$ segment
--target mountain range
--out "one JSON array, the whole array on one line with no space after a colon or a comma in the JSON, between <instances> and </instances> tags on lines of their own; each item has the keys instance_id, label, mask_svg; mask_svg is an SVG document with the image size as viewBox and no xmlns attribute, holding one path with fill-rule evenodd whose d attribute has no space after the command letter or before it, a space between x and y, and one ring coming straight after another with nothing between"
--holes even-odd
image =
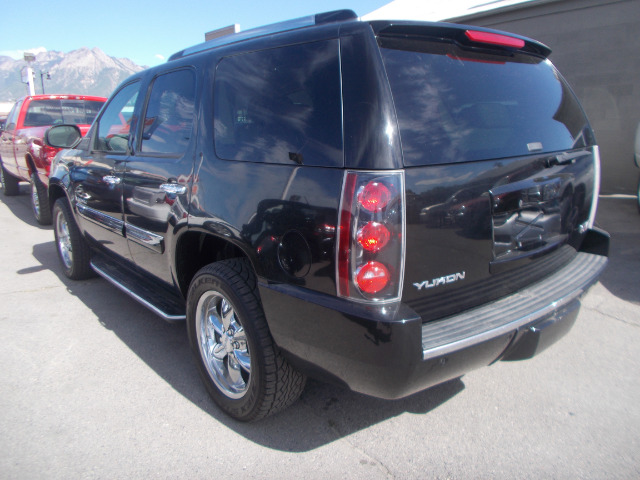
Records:
<instances>
[{"instance_id":1,"label":"mountain range","mask_svg":"<svg viewBox=\"0 0 640 480\"><path fill-rule=\"evenodd\" d=\"M46 94L78 94L95 95L108 97L117 86L130 75L145 68L136 64L129 59L111 57L98 48L81 48L67 53L49 51L37 54L36 60L31 64L36 76L34 81L36 94L42 93L42 83ZM0 56L0 102L12 102L21 97L28 94L28 86L21 81L21 71L26 65L25 60L15 60L6 56ZM50 79L46 78L49 73Z\"/></svg>"}]
</instances>

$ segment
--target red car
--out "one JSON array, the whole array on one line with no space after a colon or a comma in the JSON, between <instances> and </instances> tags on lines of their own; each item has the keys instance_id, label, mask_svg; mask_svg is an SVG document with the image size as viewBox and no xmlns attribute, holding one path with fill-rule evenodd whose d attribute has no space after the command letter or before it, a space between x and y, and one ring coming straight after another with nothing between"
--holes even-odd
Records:
<instances>
[{"instance_id":1,"label":"red car","mask_svg":"<svg viewBox=\"0 0 640 480\"><path fill-rule=\"evenodd\" d=\"M52 159L59 150L44 144L43 137L46 130L53 125L62 124L77 124L84 136L93 120L107 99L102 97L79 95L36 95L23 97L16 102L2 127L0 148L1 178L4 195L17 195L19 191L19 181L31 182L31 193L33 209L37 221L42 224L50 224L51 216L47 194L49 172Z\"/></svg>"}]
</instances>

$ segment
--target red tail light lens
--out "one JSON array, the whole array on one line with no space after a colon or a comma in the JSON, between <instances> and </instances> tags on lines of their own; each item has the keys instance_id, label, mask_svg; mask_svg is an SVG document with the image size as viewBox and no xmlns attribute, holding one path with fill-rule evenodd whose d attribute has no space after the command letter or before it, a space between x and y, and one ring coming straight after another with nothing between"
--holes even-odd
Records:
<instances>
[{"instance_id":1,"label":"red tail light lens","mask_svg":"<svg viewBox=\"0 0 640 480\"><path fill-rule=\"evenodd\" d=\"M389 271L381 262L371 261L360 267L356 273L356 281L359 289L368 294L376 294L385 288L389 282L390 278Z\"/></svg>"},{"instance_id":2,"label":"red tail light lens","mask_svg":"<svg viewBox=\"0 0 640 480\"><path fill-rule=\"evenodd\" d=\"M385 225L377 222L368 222L365 226L358 230L357 235L358 242L367 252L377 252L383 249L389 241L391 234Z\"/></svg>"},{"instance_id":3,"label":"red tail light lens","mask_svg":"<svg viewBox=\"0 0 640 480\"><path fill-rule=\"evenodd\" d=\"M42 156L45 161L50 162L52 161L55 156L61 149L49 146L50 145L45 145L42 147L42 151L43 155Z\"/></svg>"},{"instance_id":4,"label":"red tail light lens","mask_svg":"<svg viewBox=\"0 0 640 480\"><path fill-rule=\"evenodd\" d=\"M404 179L403 172L375 172L347 171L345 175L342 194L337 239L336 266L336 281L338 295L362 302L385 302L398 300L401 294L404 266L404 232L405 228L404 197Z\"/></svg>"},{"instance_id":5,"label":"red tail light lens","mask_svg":"<svg viewBox=\"0 0 640 480\"><path fill-rule=\"evenodd\" d=\"M358 200L364 209L373 212L380 210L386 207L391 199L392 195L388 187L383 183L376 181L371 181L358 193Z\"/></svg>"}]
</instances>

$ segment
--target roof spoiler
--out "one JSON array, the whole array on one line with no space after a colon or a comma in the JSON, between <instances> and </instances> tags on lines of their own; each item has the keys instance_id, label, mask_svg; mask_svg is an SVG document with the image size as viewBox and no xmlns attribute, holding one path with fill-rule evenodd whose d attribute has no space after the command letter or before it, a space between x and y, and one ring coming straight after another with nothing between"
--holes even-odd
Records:
<instances>
[{"instance_id":1,"label":"roof spoiler","mask_svg":"<svg viewBox=\"0 0 640 480\"><path fill-rule=\"evenodd\" d=\"M168 61L174 60L221 46L237 42L271 34L284 32L306 27L358 19L357 15L351 10L336 10L276 23L240 32L234 33L207 41L180 51L172 55Z\"/></svg>"},{"instance_id":2,"label":"roof spoiler","mask_svg":"<svg viewBox=\"0 0 640 480\"><path fill-rule=\"evenodd\" d=\"M422 38L431 38L446 39L468 47L477 47L494 48L506 50L515 50L547 58L551 53L551 48L535 40L515 34L479 27L466 25L446 23L396 21L371 21L370 24L375 34L382 37Z\"/></svg>"}]
</instances>

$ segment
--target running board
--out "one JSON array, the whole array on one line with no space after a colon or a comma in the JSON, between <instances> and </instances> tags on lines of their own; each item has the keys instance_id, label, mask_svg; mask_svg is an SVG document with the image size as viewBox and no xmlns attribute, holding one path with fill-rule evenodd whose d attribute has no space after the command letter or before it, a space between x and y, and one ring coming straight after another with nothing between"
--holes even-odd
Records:
<instances>
[{"instance_id":1,"label":"running board","mask_svg":"<svg viewBox=\"0 0 640 480\"><path fill-rule=\"evenodd\" d=\"M95 272L116 287L168 322L180 322L186 319L184 300L179 297L158 282L153 282L128 268L114 263L101 254L92 253L91 266Z\"/></svg>"}]
</instances>

